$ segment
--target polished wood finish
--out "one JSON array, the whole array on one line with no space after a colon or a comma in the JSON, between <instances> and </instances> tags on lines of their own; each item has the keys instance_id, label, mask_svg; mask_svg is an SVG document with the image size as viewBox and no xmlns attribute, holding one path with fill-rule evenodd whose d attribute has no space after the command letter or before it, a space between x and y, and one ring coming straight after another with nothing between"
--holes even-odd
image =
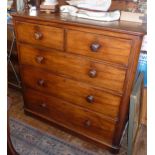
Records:
<instances>
[{"instance_id":1,"label":"polished wood finish","mask_svg":"<svg viewBox=\"0 0 155 155\"><path fill-rule=\"evenodd\" d=\"M74 145L78 145L80 148L84 148L94 152L97 154L101 154L101 155L105 154L112 155L111 153L106 151L104 147L100 145L96 146L97 144L97 142L92 143L94 142L93 141L88 139L88 138L84 140L83 136L81 139L77 138L81 135L78 134L78 135L72 132L72 135L67 133L68 132L64 132L64 129L66 130L68 129L64 128L63 129L63 130L60 131L60 125L59 128L54 126L56 126L56 124L55 123L48 121L46 120L48 119L42 119L38 117L34 117L37 115L33 115L31 118L32 115L25 115L23 108L23 98L21 92L9 88L8 91L8 95L11 96L14 100L14 104L9 109L9 113L10 117L12 117L21 121L32 126L41 130L45 132L55 136L68 142L73 144ZM139 154L144 153L144 155L146 155L146 149L147 151L146 144L146 137L144 136L147 131L146 132L146 126L144 126L145 128L142 128L144 134L140 134L139 139L138 137L136 141L139 141L139 140L143 143L140 143L138 142L138 145L135 145L136 151L137 149L136 153ZM117 155L121 155L127 152L127 141L126 136L124 136L122 142L121 148L119 154ZM142 138L142 142L141 140Z\"/></svg>"},{"instance_id":2,"label":"polished wood finish","mask_svg":"<svg viewBox=\"0 0 155 155\"><path fill-rule=\"evenodd\" d=\"M110 145L112 142L113 133L115 126L115 122L111 120L103 119L105 118L101 115L82 108L75 106L57 98L53 96L46 96L40 93L30 90L29 90L25 92L25 100L27 101L25 105L25 109L29 111L30 110L35 112L39 115L41 115L44 117L46 117L52 121L57 122L57 123L63 125L61 126L66 126L72 130L97 140L101 142L103 138L104 139L104 143L108 143ZM72 117L72 119L69 118Z\"/></svg>"},{"instance_id":3,"label":"polished wood finish","mask_svg":"<svg viewBox=\"0 0 155 155\"><path fill-rule=\"evenodd\" d=\"M16 24L17 35L20 42L29 43L33 44L40 45L47 47L51 47L56 49L63 50L63 42L64 36L63 29L53 27L45 26L34 24L27 23L21 22L20 22Z\"/></svg>"},{"instance_id":4,"label":"polished wood finish","mask_svg":"<svg viewBox=\"0 0 155 155\"><path fill-rule=\"evenodd\" d=\"M119 120L120 122L117 127L115 131L115 138L113 142L114 146L115 145L119 143L119 138L117 137L121 137L122 133L124 129L125 124L128 119L128 115L129 107L127 104L129 100L129 97L131 92L135 77L138 61L140 49L141 47L141 41L143 41L139 38L140 39L134 40L133 51L134 51L134 55L132 57L129 68L128 67L127 79L125 79L130 81L127 82L126 80L126 91L125 89L124 94L120 108L119 115L120 120L119 118Z\"/></svg>"},{"instance_id":5,"label":"polished wood finish","mask_svg":"<svg viewBox=\"0 0 155 155\"><path fill-rule=\"evenodd\" d=\"M99 59L106 61L118 63L126 65L128 64L128 61L131 49L131 40L127 40L118 38L101 35L94 34L92 33L87 33L78 31L74 31L70 30L67 33L67 51L69 52L87 56ZM76 45L75 47L75 43L76 41ZM80 41L83 40L85 41Z\"/></svg>"},{"instance_id":6,"label":"polished wood finish","mask_svg":"<svg viewBox=\"0 0 155 155\"><path fill-rule=\"evenodd\" d=\"M20 56L21 64L27 64L33 66L39 67L43 69L47 69L53 72L65 75L76 80L79 80L93 85L100 88L104 88L116 91L122 93L123 91L124 82L125 78L126 70L99 62L81 57L64 53L58 52L54 50L49 50L47 51L42 49L34 48L25 45L23 46L19 46L21 53L20 51ZM35 60L39 58L41 57L43 58L42 63L38 63L38 59L37 61Z\"/></svg>"},{"instance_id":7,"label":"polished wood finish","mask_svg":"<svg viewBox=\"0 0 155 155\"><path fill-rule=\"evenodd\" d=\"M129 98L134 80L138 58L143 36L145 33L145 25L141 25L136 23L132 23L119 21L111 22L102 22L72 17L65 14L45 14L38 11L34 17L25 12L13 15L17 37L20 66L20 71L22 79L24 97L25 101L25 111L55 123L70 130L107 147L112 152L118 152L120 147L120 141L128 116L128 112ZM39 31L34 31L37 26Z\"/></svg>"},{"instance_id":8,"label":"polished wood finish","mask_svg":"<svg viewBox=\"0 0 155 155\"><path fill-rule=\"evenodd\" d=\"M57 76L53 74L41 70L30 68L25 68L24 66L22 74L23 83L28 87L44 93L47 93L51 95L56 96L64 100L73 104L80 105L78 106L84 107L91 110L105 114L106 117L109 117L115 120L119 119L117 118L121 97L116 95L111 94L97 89L89 85L78 82L73 80L67 79L64 77ZM88 96L89 96L92 95L94 99L91 103L88 100Z\"/></svg>"},{"instance_id":9,"label":"polished wood finish","mask_svg":"<svg viewBox=\"0 0 155 155\"><path fill-rule=\"evenodd\" d=\"M126 39L132 39L137 36L141 37L145 34L143 32L147 31L146 30L146 26L145 24L130 22L124 21L104 22L98 22L100 21L86 19L73 17L69 15L65 14L61 14L57 13L53 14L48 14L37 11L36 14L36 16L32 15L32 16L27 12L17 12L16 14L12 14L12 16L16 17L17 20L24 23L23 18L28 21L26 22L37 24L38 26L38 22L42 25L48 26L52 26L71 29L74 30L74 29L77 30L99 34L107 35L109 36L113 36ZM86 28L90 27L89 28L89 29ZM53 22L50 21L52 20Z\"/></svg>"}]
</instances>

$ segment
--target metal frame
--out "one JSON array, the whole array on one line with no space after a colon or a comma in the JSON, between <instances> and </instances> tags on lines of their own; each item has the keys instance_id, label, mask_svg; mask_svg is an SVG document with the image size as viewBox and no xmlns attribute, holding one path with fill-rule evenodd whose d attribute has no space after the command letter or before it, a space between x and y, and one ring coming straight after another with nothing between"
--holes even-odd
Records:
<instances>
[{"instance_id":1,"label":"metal frame","mask_svg":"<svg viewBox=\"0 0 155 155\"><path fill-rule=\"evenodd\" d=\"M128 135L128 146L127 155L132 155L133 150L133 146L137 135L137 132L140 126L140 112L142 99L143 95L143 90L142 92L144 84L143 80L144 78L144 77L143 73L140 73L136 82L133 88L133 90L130 97L130 107L129 118Z\"/></svg>"},{"instance_id":2,"label":"metal frame","mask_svg":"<svg viewBox=\"0 0 155 155\"><path fill-rule=\"evenodd\" d=\"M13 71L17 84L15 84L11 82L8 81L8 84L15 87L20 88L21 88L21 82L19 77L17 73L11 60L12 50L13 52L13 46L14 46L16 42L15 41L16 39L14 31L13 26L8 25L9 29L12 31L13 39L12 40L10 49L7 51L9 51L7 55L7 61L8 67L10 64L10 66Z\"/></svg>"}]
</instances>

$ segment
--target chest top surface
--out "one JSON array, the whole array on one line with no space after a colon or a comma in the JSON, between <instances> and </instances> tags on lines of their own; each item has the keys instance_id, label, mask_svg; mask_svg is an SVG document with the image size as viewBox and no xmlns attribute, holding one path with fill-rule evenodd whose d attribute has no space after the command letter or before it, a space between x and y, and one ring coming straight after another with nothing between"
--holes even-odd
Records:
<instances>
[{"instance_id":1,"label":"chest top surface","mask_svg":"<svg viewBox=\"0 0 155 155\"><path fill-rule=\"evenodd\" d=\"M72 26L86 27L91 28L103 30L117 32L134 35L142 36L146 34L146 24L144 24L133 22L121 21L105 22L94 20L87 19L75 17L69 15L65 13L58 13L48 14L38 11L34 12L33 11L33 15L31 12L18 12L14 14L13 15L14 18L20 20L24 21L29 20L38 21L38 25L40 21L41 22L50 22L58 24L62 24Z\"/></svg>"}]
</instances>

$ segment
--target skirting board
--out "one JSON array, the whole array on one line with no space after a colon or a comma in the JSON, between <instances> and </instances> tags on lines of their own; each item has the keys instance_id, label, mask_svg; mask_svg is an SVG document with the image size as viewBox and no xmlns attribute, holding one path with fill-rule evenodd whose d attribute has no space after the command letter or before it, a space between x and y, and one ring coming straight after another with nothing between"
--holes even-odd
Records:
<instances>
[{"instance_id":1,"label":"skirting board","mask_svg":"<svg viewBox=\"0 0 155 155\"><path fill-rule=\"evenodd\" d=\"M143 13L135 13L131 12L121 11L121 15L120 20L127 21L135 22L142 23L147 23L147 15Z\"/></svg>"}]
</instances>

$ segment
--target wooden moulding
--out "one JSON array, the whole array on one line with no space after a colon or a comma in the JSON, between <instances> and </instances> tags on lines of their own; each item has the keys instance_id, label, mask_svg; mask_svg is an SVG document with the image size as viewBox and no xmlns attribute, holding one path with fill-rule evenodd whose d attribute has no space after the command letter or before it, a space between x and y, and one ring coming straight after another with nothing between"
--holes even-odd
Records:
<instances>
[{"instance_id":1,"label":"wooden moulding","mask_svg":"<svg viewBox=\"0 0 155 155\"><path fill-rule=\"evenodd\" d=\"M123 84L123 90L119 87L112 91L114 96L114 92L119 93L119 90L121 90L121 96L122 100L120 102L118 116L119 120L115 121L115 129L111 128L112 132L110 132L111 136L107 141L107 142L111 141L111 145L104 144L105 140L98 136L97 133L98 129L101 129L105 126L102 124L97 126L93 126L93 129L90 129L92 135L87 135L86 130L82 128L78 134L83 131L86 133L82 134L86 138L106 146L113 152L117 153L119 151L120 143L121 136L128 117L128 113L129 99L132 87L134 81L139 54L143 36L145 33L145 31L141 25L129 22L122 22L120 21L104 23L82 19L72 18L69 16L62 18L59 14L45 15L48 17L46 18L40 14L35 17L28 14L25 13L21 14L16 14L13 19L15 24L15 29L17 37L18 53L19 58L21 75L23 82L23 86L24 90L29 89L31 85L35 87L34 89L38 91L43 92L42 87L39 89L36 82L36 77L47 78L48 83L44 90L44 95L48 95L49 91L51 92L52 84L58 74L59 79L65 76L64 83L68 81L72 78L77 84L82 83L92 85L92 87L99 87L100 89L109 84L109 88L105 87L104 90L108 91L110 87L112 90L112 78L110 75L114 74L113 82L119 82L121 79L121 88ZM107 37L115 37L106 44L107 49L111 43L117 44L115 39L119 39L124 41L127 40L127 45L125 48L130 49L130 51L128 64L125 69L124 66L117 63L100 60L98 58L94 59L93 55L91 59L88 55L82 56L81 53L70 53L67 48L67 35L70 30L85 32L85 35L88 31L96 39L100 38L97 34L101 35L106 36L103 40ZM33 65L36 64L32 62L31 65L27 62L23 65L22 62L25 60L21 59L23 50L21 44L28 48L26 44L32 47L38 47L32 50L28 50L36 53L40 53L38 49L41 47L41 51L44 51L45 47L50 50L51 54L47 55L48 51L43 52L46 56L54 55L56 63L53 58L52 61L54 62L45 68ZM23 33L27 32L31 33L30 29L31 25L33 28L31 30L36 28L44 31L43 33L49 37L43 39L38 41L38 44L31 36L30 40L34 42L28 42L28 40L24 40L25 35L28 39L28 35ZM96 69L102 70L101 74L106 71L106 73L98 77L99 80L96 79L90 80L86 72L90 64L93 68L96 64ZM48 119L46 113L37 112L38 109L33 108L29 101L24 96L25 104L30 105L27 109L25 105L25 110L25 111L38 116L46 119L52 122L52 120ZM86 108L84 113L83 110L78 110L75 113L79 115L74 117L80 122L80 118L85 118L87 113L88 109ZM101 117L97 117L101 115L97 114L88 112L88 116L90 114L91 119L98 123L103 121L102 119L104 115ZM61 43L54 47L49 43L47 38L49 38L54 41L55 38L57 38L59 43ZM60 120L54 116L57 121L53 122L63 127ZM59 114L61 113L61 110L66 109L62 105L61 109L56 108ZM52 39L50 33L54 33L53 31L54 29L56 33L52 36L56 37ZM63 117L64 123L69 115L69 114ZM99 130L100 135L104 137L104 132ZM106 83L102 83L105 82L103 78L109 78ZM25 70L23 66L26 66L30 70ZM29 81L30 82L29 86L24 83ZM71 87L68 87L64 84L67 88L64 90L71 89ZM26 30L22 32L23 28L22 23ZM58 69L57 73L53 71L54 69ZM63 64L61 66L57 64L58 62ZM53 113L50 113L50 117L54 115ZM71 126L72 132L75 128ZM19 35L19 25L21 26ZM82 47L83 49L85 45L83 43ZM94 63L92 65L90 62L90 60ZM84 43L86 40L81 39ZM78 45L75 43L74 48ZM73 106L77 106L77 109L81 109L76 105ZM64 32L64 36L60 35ZM120 46L124 49L124 45ZM65 113L69 113L67 109ZM75 67L77 72L74 72ZM55 77L51 80L50 82L51 77ZM77 125L76 121L77 128L81 125ZM61 70L61 77L59 73ZM107 121L111 121L106 119L105 123ZM74 39L73 35L70 36ZM25 56L28 57L32 54ZM95 121L95 117L98 121ZM46 41L49 46L47 46ZM39 84L42 85L42 82ZM110 124L113 125L113 122ZM46 28L49 26L50 28ZM51 28L55 27L55 29ZM55 66L51 66L55 64ZM70 112L70 114L74 114ZM58 89L55 90L59 91Z\"/></svg>"}]
</instances>

